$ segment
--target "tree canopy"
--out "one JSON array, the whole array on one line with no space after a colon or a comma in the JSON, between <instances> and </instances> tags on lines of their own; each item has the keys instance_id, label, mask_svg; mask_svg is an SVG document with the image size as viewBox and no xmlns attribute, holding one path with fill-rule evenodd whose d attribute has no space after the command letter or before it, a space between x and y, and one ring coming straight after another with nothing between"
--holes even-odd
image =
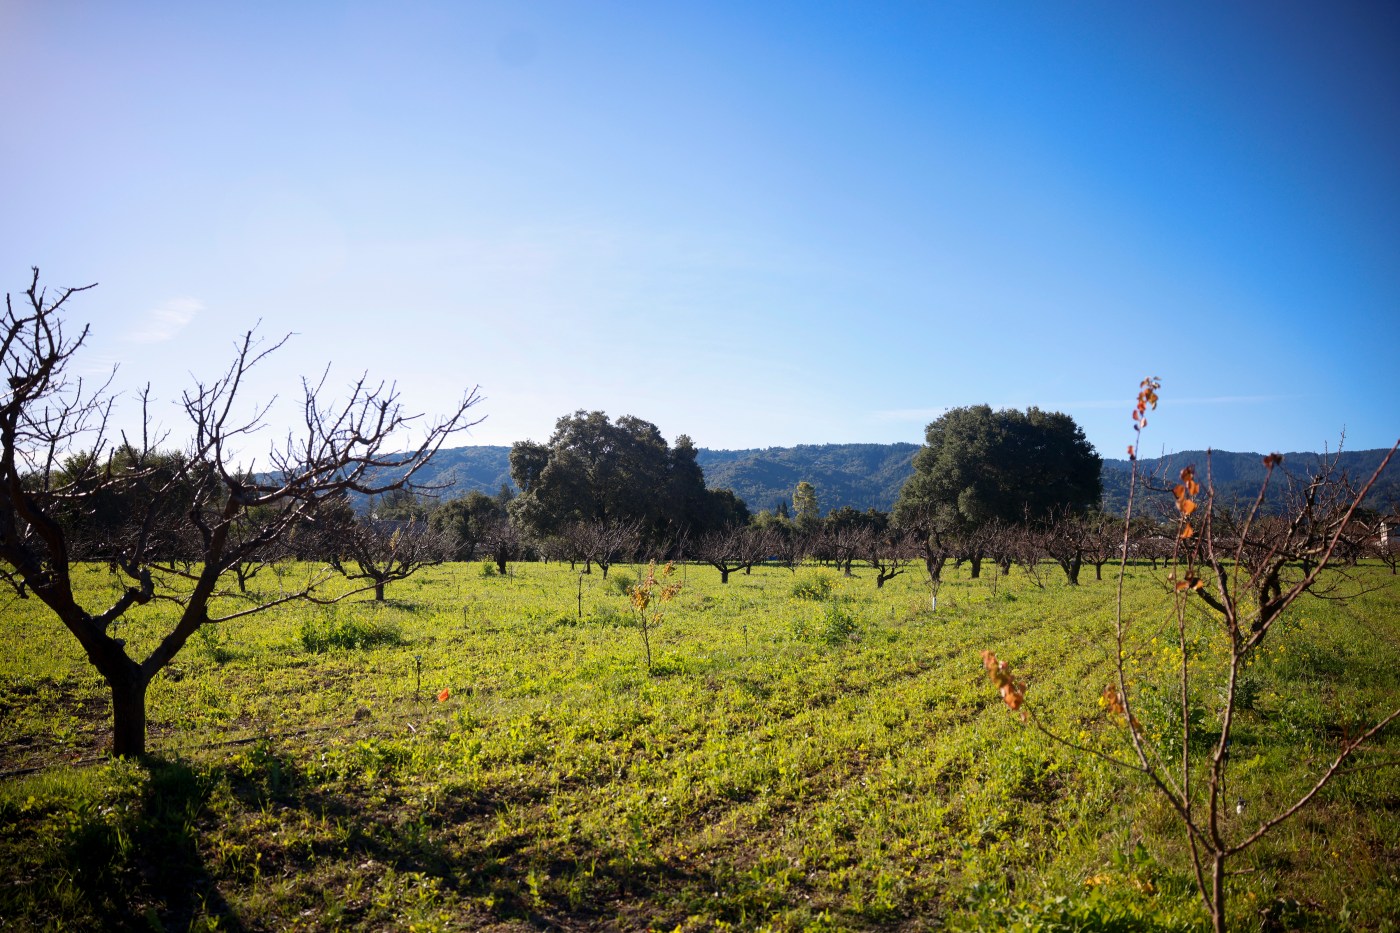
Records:
<instances>
[{"instance_id":1,"label":"tree canopy","mask_svg":"<svg viewBox=\"0 0 1400 933\"><path fill-rule=\"evenodd\" d=\"M682 434L672 449L654 424L627 414L612 422L605 413L580 411L559 418L549 442L518 441L510 451L511 476L522 492L511 504L511 514L522 526L537 534L549 534L575 522L637 522L645 535L656 539L683 530L698 531L748 519L747 510L730 492L707 490L691 439Z\"/></svg>"},{"instance_id":2,"label":"tree canopy","mask_svg":"<svg viewBox=\"0 0 1400 933\"><path fill-rule=\"evenodd\" d=\"M966 533L996 521L1008 524L1044 520L1061 511L1082 512L1097 505L1101 492L1101 459L1071 416L1038 408L994 410L988 405L952 409L926 427L926 443L913 458L914 474L905 484L895 508L895 520L905 525L935 523L945 530Z\"/></svg>"}]
</instances>

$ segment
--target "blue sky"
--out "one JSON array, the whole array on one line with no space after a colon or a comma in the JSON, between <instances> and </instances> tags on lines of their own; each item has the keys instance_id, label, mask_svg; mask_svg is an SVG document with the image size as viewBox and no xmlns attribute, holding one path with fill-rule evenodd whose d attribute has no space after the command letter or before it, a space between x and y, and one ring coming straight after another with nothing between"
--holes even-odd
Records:
<instances>
[{"instance_id":1,"label":"blue sky","mask_svg":"<svg viewBox=\"0 0 1400 933\"><path fill-rule=\"evenodd\" d=\"M1307 450L1388 446L1400 432L1395 400L1400 314L1400 6L1380 3L578 3L232 4L0 2L0 179L3 288L20 293L34 264L50 286L101 283L73 306L94 327L82 368L95 374L119 363L118 388L152 382L160 422L180 438L179 390L217 373L243 330L295 335L249 384L248 401L295 400L302 377L332 364L328 386L338 390L363 373L396 380L410 409L439 413L470 386L481 385L480 422L461 444L546 439L557 416L581 408L636 415L711 448L922 439L924 424L952 405L1038 406L1070 412L1105 456L1123 456L1138 380L1160 375L1163 401L1143 440L1143 449Z\"/></svg>"}]
</instances>

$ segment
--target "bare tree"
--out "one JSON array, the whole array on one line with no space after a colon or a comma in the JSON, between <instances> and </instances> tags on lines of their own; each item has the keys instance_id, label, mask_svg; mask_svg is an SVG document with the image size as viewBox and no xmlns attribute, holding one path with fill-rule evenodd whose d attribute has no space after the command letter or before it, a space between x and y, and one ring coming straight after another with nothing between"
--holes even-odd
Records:
<instances>
[{"instance_id":1,"label":"bare tree","mask_svg":"<svg viewBox=\"0 0 1400 933\"><path fill-rule=\"evenodd\" d=\"M754 564L763 562L773 551L773 545L776 534L770 530L752 524L744 526L739 543L739 558L743 563L744 575L750 575Z\"/></svg>"},{"instance_id":2,"label":"bare tree","mask_svg":"<svg viewBox=\"0 0 1400 933\"><path fill-rule=\"evenodd\" d=\"M423 521L378 519L371 515L333 525L328 531L327 559L333 569L350 581L367 581L373 588L375 601L384 601L386 584L405 579L424 568L442 563L451 555L452 547L446 536Z\"/></svg>"},{"instance_id":3,"label":"bare tree","mask_svg":"<svg viewBox=\"0 0 1400 933\"><path fill-rule=\"evenodd\" d=\"M1048 554L1044 530L1030 525L1022 525L1012 529L1015 561L1025 572L1034 585L1039 588L1044 588L1046 571L1042 563Z\"/></svg>"},{"instance_id":4,"label":"bare tree","mask_svg":"<svg viewBox=\"0 0 1400 933\"><path fill-rule=\"evenodd\" d=\"M721 571L721 584L727 584L730 573L743 569L745 563L746 527L741 525L731 525L725 528L710 531L701 536L694 544L691 550L695 557Z\"/></svg>"},{"instance_id":5,"label":"bare tree","mask_svg":"<svg viewBox=\"0 0 1400 933\"><path fill-rule=\"evenodd\" d=\"M882 588L885 583L904 572L909 564L918 554L918 547L909 533L897 528L880 530L865 528L856 547L857 554L876 572L876 588Z\"/></svg>"},{"instance_id":6,"label":"bare tree","mask_svg":"<svg viewBox=\"0 0 1400 933\"><path fill-rule=\"evenodd\" d=\"M1050 519L1040 527L1040 541L1045 551L1064 571L1068 585L1079 586L1079 575L1087 553L1091 545L1091 526L1085 516L1063 509L1057 509Z\"/></svg>"},{"instance_id":7,"label":"bare tree","mask_svg":"<svg viewBox=\"0 0 1400 933\"><path fill-rule=\"evenodd\" d=\"M897 505L894 515L895 526L907 531L916 550L923 562L931 592L931 607L936 609L938 592L942 581L941 575L948 560L953 557L958 540L951 529L951 520L935 506L927 503L908 505L902 502Z\"/></svg>"},{"instance_id":8,"label":"bare tree","mask_svg":"<svg viewBox=\"0 0 1400 933\"><path fill-rule=\"evenodd\" d=\"M564 537L568 545L571 562L576 559L585 562L585 573L590 573L592 564L597 563L605 580L612 564L618 561L631 559L641 546L642 535L640 522L635 520L595 519L573 523L564 529Z\"/></svg>"},{"instance_id":9,"label":"bare tree","mask_svg":"<svg viewBox=\"0 0 1400 933\"><path fill-rule=\"evenodd\" d=\"M1093 512L1085 517L1086 529L1084 559L1095 566L1095 580L1102 580L1102 569L1104 565L1120 556L1123 549L1123 524L1120 518L1105 512Z\"/></svg>"},{"instance_id":10,"label":"bare tree","mask_svg":"<svg viewBox=\"0 0 1400 933\"><path fill-rule=\"evenodd\" d=\"M239 460L238 446L251 442L269 409L263 404L241 418L240 390L249 371L287 339L265 344L251 330L236 343L231 365L212 382L197 384L181 396L191 435L176 457L157 450L166 439L149 437L150 418L142 416L142 437L114 444L109 428L114 399L107 382L92 387L68 370L89 331L85 326L75 336L63 326L67 303L84 288L40 289L38 269L18 303L8 294L0 335L0 537L0 581L42 600L79 642L112 691L113 753L122 757L145 754L147 685L198 629L262 611L296 599L312 598L327 576L318 573L285 592L249 603L224 585L228 571L242 563L265 559L269 548L312 520L322 507L351 491L372 494L407 485L448 438L469 425L467 413L478 397L469 391L446 418L423 426L420 440L401 453L386 453L388 443L398 444L421 417L404 413L395 386L357 381L344 401L324 408L324 385L303 381L303 426L268 453L267 469L257 474ZM122 533L108 552L109 567L122 582L121 593L104 606L83 605L70 575L78 554L64 516L79 512L107 496L120 503ZM111 628L134 607L159 601L178 607L175 622L144 657L133 657ZM189 568L161 565L173 544L191 548ZM62 465L81 452L80 463L68 471Z\"/></svg>"},{"instance_id":11,"label":"bare tree","mask_svg":"<svg viewBox=\"0 0 1400 933\"><path fill-rule=\"evenodd\" d=\"M1006 663L985 651L982 659L1008 706L1052 739L1140 775L1169 806L1185 836L1196 886L1217 933L1226 931L1228 863L1309 805L1330 782L1343 773L1356 752L1400 717L1400 706L1345 737L1335 757L1302 778L1291 799L1256 817L1230 805L1225 793L1240 678L1289 606L1305 593L1336 588L1336 572L1323 577L1363 500L1400 446L1399 442L1358 490L1336 468L1336 458L1325 460L1317 473L1295 484L1282 517L1264 518L1262 508L1282 457L1276 453L1264 458L1266 476L1252 505L1243 511L1218 507L1208 464L1204 495L1193 466L1183 469L1172 491L1176 513L1169 596L1181 663L1174 676L1181 700L1180 721L1173 729L1174 762L1159 754L1136 712L1138 695L1128 670L1133 651L1128 634L1133 622L1125 609L1124 584L1135 494L1141 482L1134 457L1125 519L1114 612L1114 678L1100 698L1126 735L1127 752L1120 754L1089 748L1051 728L1039 718ZM1206 608L1222 669L1214 673L1224 685L1207 756L1193 755L1192 683L1203 675L1192 661L1197 605ZM1139 440L1148 407L1156 408L1158 381L1144 379L1133 416Z\"/></svg>"},{"instance_id":12,"label":"bare tree","mask_svg":"<svg viewBox=\"0 0 1400 933\"><path fill-rule=\"evenodd\" d=\"M504 576L508 571L508 561L518 560L523 549L523 537L517 525L507 516L503 516L486 527L480 543L495 563L499 573Z\"/></svg>"},{"instance_id":13,"label":"bare tree","mask_svg":"<svg viewBox=\"0 0 1400 933\"><path fill-rule=\"evenodd\" d=\"M777 558L778 562L795 574L796 570L809 555L811 549L808 536L800 531L794 526L783 528L773 528L769 534L770 553Z\"/></svg>"}]
</instances>

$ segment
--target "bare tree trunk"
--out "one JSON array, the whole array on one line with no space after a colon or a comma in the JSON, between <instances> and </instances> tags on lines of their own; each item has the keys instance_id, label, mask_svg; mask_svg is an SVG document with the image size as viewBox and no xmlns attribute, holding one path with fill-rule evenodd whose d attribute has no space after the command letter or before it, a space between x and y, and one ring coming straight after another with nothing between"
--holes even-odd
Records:
<instances>
[{"instance_id":1,"label":"bare tree trunk","mask_svg":"<svg viewBox=\"0 0 1400 933\"><path fill-rule=\"evenodd\" d=\"M380 602L384 601L385 584L381 581L376 581L374 589L375 593L375 600Z\"/></svg>"},{"instance_id":2,"label":"bare tree trunk","mask_svg":"<svg viewBox=\"0 0 1400 933\"><path fill-rule=\"evenodd\" d=\"M1081 558L1077 555L1069 558L1062 559L1060 563L1066 575L1068 585L1073 586L1079 585L1079 576L1082 564Z\"/></svg>"},{"instance_id":3,"label":"bare tree trunk","mask_svg":"<svg viewBox=\"0 0 1400 933\"><path fill-rule=\"evenodd\" d=\"M941 582L941 574L947 558L942 556L935 557L926 555L925 560L926 570L932 584L936 584Z\"/></svg>"},{"instance_id":4,"label":"bare tree trunk","mask_svg":"<svg viewBox=\"0 0 1400 933\"><path fill-rule=\"evenodd\" d=\"M1225 874L1225 857L1216 852L1212 866L1210 910L1212 917L1212 928L1215 933L1226 933Z\"/></svg>"},{"instance_id":5,"label":"bare tree trunk","mask_svg":"<svg viewBox=\"0 0 1400 933\"><path fill-rule=\"evenodd\" d=\"M979 552L975 552L969 557L970 569L970 579L976 579L980 578L983 555Z\"/></svg>"},{"instance_id":6,"label":"bare tree trunk","mask_svg":"<svg viewBox=\"0 0 1400 933\"><path fill-rule=\"evenodd\" d=\"M148 680L137 670L130 673L107 678L112 697L113 727L112 752L115 757L130 758L144 756L146 751L146 695Z\"/></svg>"}]
</instances>

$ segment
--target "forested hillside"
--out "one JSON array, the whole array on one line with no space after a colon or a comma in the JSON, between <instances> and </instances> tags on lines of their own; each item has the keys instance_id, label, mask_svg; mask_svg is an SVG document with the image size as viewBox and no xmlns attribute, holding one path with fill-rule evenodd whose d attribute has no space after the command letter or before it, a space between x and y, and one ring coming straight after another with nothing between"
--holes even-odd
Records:
<instances>
[{"instance_id":1,"label":"forested hillside","mask_svg":"<svg viewBox=\"0 0 1400 933\"><path fill-rule=\"evenodd\" d=\"M1252 503L1266 475L1262 454L1195 450L1176 453L1157 458L1144 458L1139 461L1140 472L1157 480L1156 485L1170 486L1182 467L1193 464L1202 480L1207 476L1207 466L1219 501ZM1317 472L1324 456L1317 453L1293 452L1285 454L1281 469L1285 475L1270 483L1265 506L1272 511L1280 506L1290 486L1287 477L1302 479ZM1120 512L1126 503L1131 463L1125 459L1104 459L1102 472L1103 492L1107 510ZM1358 485L1369 478L1385 454L1384 449L1347 451L1337 455L1337 467ZM1400 508L1400 464L1393 460L1368 497L1366 505L1378 509Z\"/></svg>"},{"instance_id":2,"label":"forested hillside","mask_svg":"<svg viewBox=\"0 0 1400 933\"><path fill-rule=\"evenodd\" d=\"M791 506L793 490L804 479L814 486L822 512L848 505L861 511L872 507L886 512L892 508L902 486L912 472L911 462L918 445L898 442L894 444L833 444L729 451L700 449L697 460L704 470L708 487L732 489L755 513L764 509L775 510L781 501Z\"/></svg>"},{"instance_id":3,"label":"forested hillside","mask_svg":"<svg viewBox=\"0 0 1400 933\"><path fill-rule=\"evenodd\" d=\"M475 490L494 496L504 483L515 489L509 473L509 446L474 446L441 450L423 471L415 477L415 482L429 486L447 486L438 495L442 498L457 498Z\"/></svg>"},{"instance_id":4,"label":"forested hillside","mask_svg":"<svg viewBox=\"0 0 1400 933\"><path fill-rule=\"evenodd\" d=\"M886 444L834 444L740 450L699 449L697 457L709 488L729 488L755 513L791 501L794 488L802 479L814 484L822 512L845 506L890 510L904 482L912 473L911 460L919 446L908 443ZM508 446L474 446L443 450L416 479L428 485L447 485L439 496L451 499L476 489L491 495L510 482ZM1209 461L1218 493L1224 500L1253 498L1264 475L1261 454L1214 451ZM1102 476L1105 501L1111 511L1120 511L1126 501L1129 460L1104 459ZM1168 476L1193 463L1203 475L1207 459L1206 451L1196 450L1140 460L1140 469L1149 475ZM1367 502L1376 509L1400 505L1400 465L1393 462ZM1381 450L1342 452L1339 465L1353 478L1367 478L1385 453ZM1286 453L1283 468L1289 475L1302 476L1318 468L1319 453ZM1269 504L1276 505L1286 486L1275 483Z\"/></svg>"}]
</instances>

